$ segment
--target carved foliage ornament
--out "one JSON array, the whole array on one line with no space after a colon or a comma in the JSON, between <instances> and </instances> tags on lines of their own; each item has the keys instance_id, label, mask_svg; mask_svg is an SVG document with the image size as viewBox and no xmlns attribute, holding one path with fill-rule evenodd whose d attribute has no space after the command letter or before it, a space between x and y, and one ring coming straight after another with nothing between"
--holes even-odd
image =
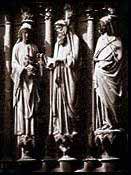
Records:
<instances>
[{"instance_id":1,"label":"carved foliage ornament","mask_svg":"<svg viewBox=\"0 0 131 175\"><path fill-rule=\"evenodd\" d=\"M51 19L51 17L52 9L50 8L46 8L45 11L45 20L47 20Z\"/></svg>"},{"instance_id":2,"label":"carved foliage ornament","mask_svg":"<svg viewBox=\"0 0 131 175\"><path fill-rule=\"evenodd\" d=\"M34 16L31 12L29 8L25 10L21 9L21 13L22 13L21 17L22 19L22 23L26 23L24 22L29 23L33 23L34 22L33 19Z\"/></svg>"}]
</instances>

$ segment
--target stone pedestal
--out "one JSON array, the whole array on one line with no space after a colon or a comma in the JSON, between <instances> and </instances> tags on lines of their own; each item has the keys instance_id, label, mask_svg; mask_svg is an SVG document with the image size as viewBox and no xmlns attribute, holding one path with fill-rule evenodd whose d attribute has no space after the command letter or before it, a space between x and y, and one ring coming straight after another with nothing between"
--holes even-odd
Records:
<instances>
[{"instance_id":1,"label":"stone pedestal","mask_svg":"<svg viewBox=\"0 0 131 175\"><path fill-rule=\"evenodd\" d=\"M97 167L101 166L101 164L98 159L93 158L95 159L91 158L93 159L90 158L89 160L88 158L84 160L84 171L87 172L94 172Z\"/></svg>"},{"instance_id":2,"label":"stone pedestal","mask_svg":"<svg viewBox=\"0 0 131 175\"><path fill-rule=\"evenodd\" d=\"M55 159L43 159L42 162L42 171L47 172L49 172L56 168L58 165L58 161Z\"/></svg>"},{"instance_id":3,"label":"stone pedestal","mask_svg":"<svg viewBox=\"0 0 131 175\"><path fill-rule=\"evenodd\" d=\"M87 158L83 160L84 164L84 167L81 169L74 172L95 172L95 170L96 168L101 166L101 164L99 160L94 158Z\"/></svg>"},{"instance_id":4,"label":"stone pedestal","mask_svg":"<svg viewBox=\"0 0 131 175\"><path fill-rule=\"evenodd\" d=\"M10 160L0 160L0 169L14 168L16 167L16 161Z\"/></svg>"},{"instance_id":5,"label":"stone pedestal","mask_svg":"<svg viewBox=\"0 0 131 175\"><path fill-rule=\"evenodd\" d=\"M34 159L30 160L32 159L27 160L29 159L25 160L22 160L20 158L17 162L17 164L18 170L16 170L22 174L23 173L27 173L27 174L32 172L33 171L38 170L36 169L40 169L41 165L41 161L39 161Z\"/></svg>"},{"instance_id":6,"label":"stone pedestal","mask_svg":"<svg viewBox=\"0 0 131 175\"><path fill-rule=\"evenodd\" d=\"M99 161L100 161L102 165L100 169L96 170L98 171L107 172L117 171L120 169L124 168L123 163L124 165L124 161L126 161L126 156L125 156L127 153L127 140L125 131L122 129L108 129L106 130L97 130L94 132L95 136L96 151L96 155L99 157ZM121 166L123 167L120 167Z\"/></svg>"},{"instance_id":7,"label":"stone pedestal","mask_svg":"<svg viewBox=\"0 0 131 175\"><path fill-rule=\"evenodd\" d=\"M97 168L96 168L95 172L116 172L120 170L120 159L119 158L115 158L111 157L113 158L109 157L111 158L107 158L99 159L99 160L101 163L101 167Z\"/></svg>"},{"instance_id":8,"label":"stone pedestal","mask_svg":"<svg viewBox=\"0 0 131 175\"><path fill-rule=\"evenodd\" d=\"M74 172L76 169L77 162L78 160L74 158L68 156L64 156L58 160L60 164L60 172Z\"/></svg>"},{"instance_id":9,"label":"stone pedestal","mask_svg":"<svg viewBox=\"0 0 131 175\"><path fill-rule=\"evenodd\" d=\"M0 160L0 175L9 174L13 174L11 175L15 174L19 174L17 172L17 165L16 161L12 160Z\"/></svg>"},{"instance_id":10,"label":"stone pedestal","mask_svg":"<svg viewBox=\"0 0 131 175\"><path fill-rule=\"evenodd\" d=\"M123 130L117 129L109 129L105 130L97 130L94 132L95 136L95 146L96 144L97 153L98 157L102 159L103 158L107 158L105 159L112 158L112 157L119 158L120 156L121 150L119 149L122 149L118 146L121 146L119 145L124 146L126 145L122 145L122 143L124 138L123 135Z\"/></svg>"},{"instance_id":11,"label":"stone pedestal","mask_svg":"<svg viewBox=\"0 0 131 175\"><path fill-rule=\"evenodd\" d=\"M35 141L34 136L29 136L23 135L21 136L17 136L18 146L17 145L18 149L19 154L20 152L20 156L19 160L21 161L25 161L28 160L26 161L32 160L30 161L35 160L33 156L34 152Z\"/></svg>"},{"instance_id":12,"label":"stone pedestal","mask_svg":"<svg viewBox=\"0 0 131 175\"><path fill-rule=\"evenodd\" d=\"M52 172L55 168L59 167L59 164L57 160L55 159L45 159L41 160L41 167L37 170L32 172L35 173L40 173L38 174L42 173L47 172Z\"/></svg>"}]
</instances>

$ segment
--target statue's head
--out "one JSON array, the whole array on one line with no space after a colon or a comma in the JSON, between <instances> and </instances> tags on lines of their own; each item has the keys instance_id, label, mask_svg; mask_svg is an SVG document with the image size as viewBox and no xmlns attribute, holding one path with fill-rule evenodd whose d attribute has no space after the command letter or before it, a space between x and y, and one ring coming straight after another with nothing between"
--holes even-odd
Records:
<instances>
[{"instance_id":1,"label":"statue's head","mask_svg":"<svg viewBox=\"0 0 131 175\"><path fill-rule=\"evenodd\" d=\"M103 22L105 21L100 20L99 23L99 31L102 35L103 34L107 32L107 23Z\"/></svg>"},{"instance_id":2,"label":"statue's head","mask_svg":"<svg viewBox=\"0 0 131 175\"><path fill-rule=\"evenodd\" d=\"M66 36L67 32L67 28L68 29L66 21L63 20L63 19L59 19L61 20L56 21L54 25L55 25L55 29L58 35L60 33L61 34L65 34Z\"/></svg>"},{"instance_id":3,"label":"statue's head","mask_svg":"<svg viewBox=\"0 0 131 175\"><path fill-rule=\"evenodd\" d=\"M99 32L102 34L107 33L109 35L116 35L118 32L118 21L117 16L113 15L109 15L102 17L99 22Z\"/></svg>"},{"instance_id":4,"label":"statue's head","mask_svg":"<svg viewBox=\"0 0 131 175\"><path fill-rule=\"evenodd\" d=\"M26 42L26 44L31 42L32 38L32 26L31 25L27 23L23 23L20 29L19 28L19 33L18 33L20 40L22 40L25 44Z\"/></svg>"},{"instance_id":5,"label":"statue's head","mask_svg":"<svg viewBox=\"0 0 131 175\"><path fill-rule=\"evenodd\" d=\"M60 45L61 44L67 43L66 42L66 37L68 30L68 26L66 22L67 21L65 21L62 19L55 22L55 30L57 34L57 39Z\"/></svg>"}]
</instances>

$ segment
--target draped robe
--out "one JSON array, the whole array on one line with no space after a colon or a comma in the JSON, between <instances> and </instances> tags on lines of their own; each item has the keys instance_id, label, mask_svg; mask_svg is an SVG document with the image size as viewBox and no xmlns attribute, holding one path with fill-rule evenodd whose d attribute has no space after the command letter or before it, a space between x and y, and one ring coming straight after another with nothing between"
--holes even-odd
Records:
<instances>
[{"instance_id":1,"label":"draped robe","mask_svg":"<svg viewBox=\"0 0 131 175\"><path fill-rule=\"evenodd\" d=\"M63 62L56 65L53 71L51 93L51 103L50 110L51 112L49 126L49 134L53 134L56 138L61 134L66 134L68 135L75 131L75 120L77 113L78 105L77 107L77 102L76 85L78 81L77 68L78 57L79 49L79 40L77 36L77 35L70 33L68 34L67 35L67 42L64 46L58 44L58 41L56 42L54 50L54 55L52 59L56 60L58 59L62 61L64 61Z\"/></svg>"},{"instance_id":2,"label":"draped robe","mask_svg":"<svg viewBox=\"0 0 131 175\"><path fill-rule=\"evenodd\" d=\"M122 95L122 84L121 75L122 55L122 47L121 40L119 39L114 36L110 36L110 38L107 34L103 34L98 40L94 56L95 65L94 76L94 84L96 95L96 117L95 124L96 124L95 128L98 129L118 128L119 124L119 118L118 113L120 105L120 99Z\"/></svg>"},{"instance_id":3,"label":"draped robe","mask_svg":"<svg viewBox=\"0 0 131 175\"><path fill-rule=\"evenodd\" d=\"M15 135L34 135L34 113L37 109L37 108L39 101L38 89L35 77L30 78L26 75L25 74L23 75L25 64L25 59L26 55L28 55L32 57L38 52L38 49L36 45L32 44L25 44L22 42L18 42L20 43L15 44L13 49L12 56L12 78L14 83L13 94L13 104L15 119L14 131Z\"/></svg>"}]
</instances>

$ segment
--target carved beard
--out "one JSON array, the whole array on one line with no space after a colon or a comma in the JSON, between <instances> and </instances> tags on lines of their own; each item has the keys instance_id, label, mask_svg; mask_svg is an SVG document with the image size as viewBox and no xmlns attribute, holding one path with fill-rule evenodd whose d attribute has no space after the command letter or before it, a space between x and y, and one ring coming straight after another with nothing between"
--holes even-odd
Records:
<instances>
[{"instance_id":1,"label":"carved beard","mask_svg":"<svg viewBox=\"0 0 131 175\"><path fill-rule=\"evenodd\" d=\"M67 43L67 38L65 34L59 33L58 36L57 41L58 39L58 44L60 45L64 45L63 46Z\"/></svg>"}]
</instances>

